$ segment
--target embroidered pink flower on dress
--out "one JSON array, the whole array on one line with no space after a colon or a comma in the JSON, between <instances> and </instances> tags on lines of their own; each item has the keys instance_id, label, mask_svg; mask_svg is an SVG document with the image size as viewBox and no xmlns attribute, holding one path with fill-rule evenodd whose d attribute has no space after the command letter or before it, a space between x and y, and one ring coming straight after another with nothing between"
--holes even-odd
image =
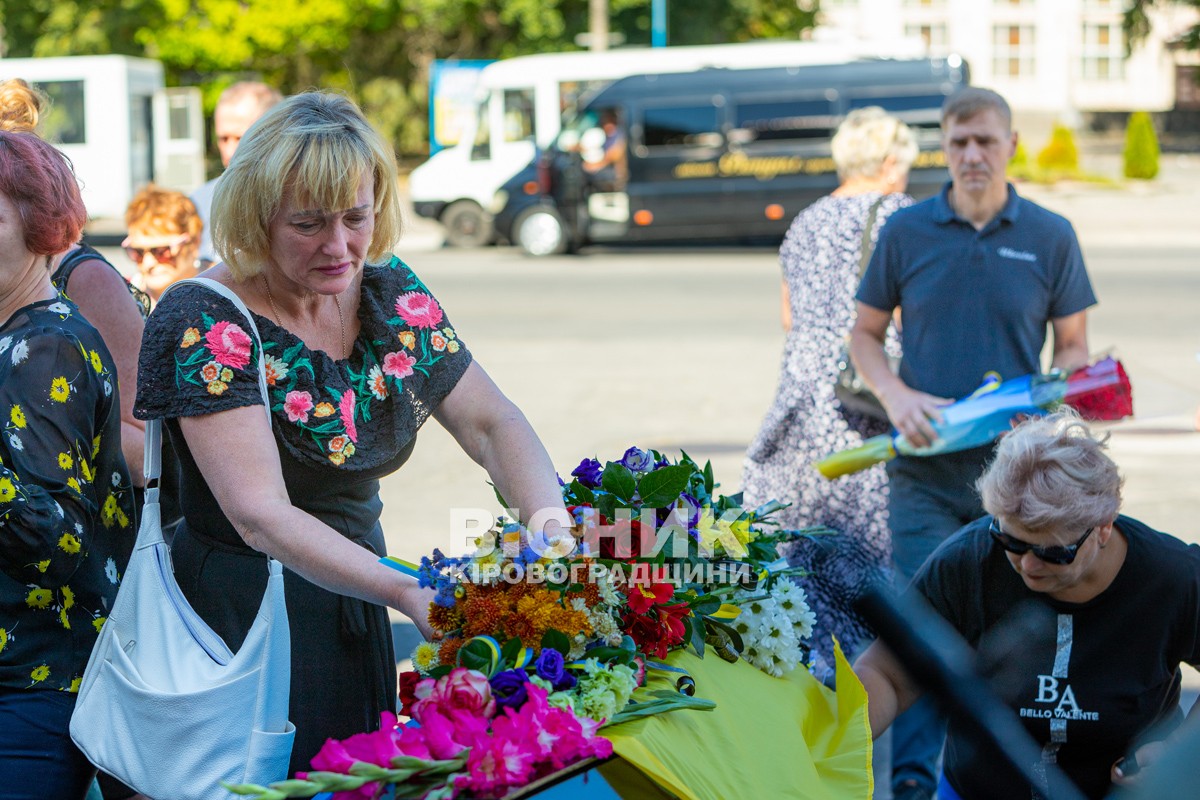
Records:
<instances>
[{"instance_id":1,"label":"embroidered pink flower on dress","mask_svg":"<svg viewBox=\"0 0 1200 800\"><path fill-rule=\"evenodd\" d=\"M291 391L285 396L284 409L290 421L307 423L310 411L314 408L313 397L306 391Z\"/></svg>"},{"instance_id":2,"label":"embroidered pink flower on dress","mask_svg":"<svg viewBox=\"0 0 1200 800\"><path fill-rule=\"evenodd\" d=\"M398 296L395 305L396 312L406 323L415 328L432 328L438 325L443 319L443 312L436 299L427 294L413 291Z\"/></svg>"},{"instance_id":3,"label":"embroidered pink flower on dress","mask_svg":"<svg viewBox=\"0 0 1200 800\"><path fill-rule=\"evenodd\" d=\"M338 408L341 420L346 430L346 434L353 443L357 444L357 435L355 423L353 418L356 399L353 390L346 390L342 396L338 404Z\"/></svg>"},{"instance_id":4,"label":"embroidered pink flower on dress","mask_svg":"<svg viewBox=\"0 0 1200 800\"><path fill-rule=\"evenodd\" d=\"M237 324L222 320L212 326L205 335L206 343L214 358L220 364L238 369L246 367L250 360L251 346L251 340L248 334Z\"/></svg>"},{"instance_id":5,"label":"embroidered pink flower on dress","mask_svg":"<svg viewBox=\"0 0 1200 800\"><path fill-rule=\"evenodd\" d=\"M403 352L396 352L388 353L384 356L382 369L385 375L389 375L397 379L402 379L413 374L413 366L416 362L415 358Z\"/></svg>"}]
</instances>

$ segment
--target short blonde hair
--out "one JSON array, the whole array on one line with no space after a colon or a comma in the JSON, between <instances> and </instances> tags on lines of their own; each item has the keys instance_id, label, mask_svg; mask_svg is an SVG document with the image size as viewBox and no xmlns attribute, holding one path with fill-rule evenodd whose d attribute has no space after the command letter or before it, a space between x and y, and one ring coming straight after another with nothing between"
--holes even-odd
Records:
<instances>
[{"instance_id":1,"label":"short blonde hair","mask_svg":"<svg viewBox=\"0 0 1200 800\"><path fill-rule=\"evenodd\" d=\"M128 230L137 229L148 234L168 236L183 234L189 234L194 242L198 242L204 225L193 202L185 195L177 191L165 189L149 183L137 193L126 208L125 223Z\"/></svg>"},{"instance_id":2,"label":"short blonde hair","mask_svg":"<svg viewBox=\"0 0 1200 800\"><path fill-rule=\"evenodd\" d=\"M28 84L25 80L16 78L0 81L0 131L36 133L42 116L49 110L50 100L44 93Z\"/></svg>"},{"instance_id":3,"label":"short blonde hair","mask_svg":"<svg viewBox=\"0 0 1200 800\"><path fill-rule=\"evenodd\" d=\"M1000 440L993 459L976 484L986 511L1003 523L1014 523L1027 532L1039 533L1090 528L1114 522L1120 508L1123 479L1107 452L1107 436L1097 437L1072 409L1065 408L1051 415L1026 420Z\"/></svg>"},{"instance_id":4,"label":"short blonde hair","mask_svg":"<svg viewBox=\"0 0 1200 800\"><path fill-rule=\"evenodd\" d=\"M211 216L213 242L236 280L243 281L258 275L271 260L269 227L288 192L294 192L298 201L307 206L332 210L352 208L356 203L359 184L366 174L373 179L375 224L367 258L376 262L388 254L400 237L402 222L396 162L393 150L367 122L356 105L342 95L315 91L292 96L268 110L249 130L215 189Z\"/></svg>"},{"instance_id":5,"label":"short blonde hair","mask_svg":"<svg viewBox=\"0 0 1200 800\"><path fill-rule=\"evenodd\" d=\"M894 158L897 166L902 172L907 172L918 154L918 148L913 133L907 125L877 106L871 106L851 111L840 125L831 142L832 155L841 181L855 176L874 177L880 174L885 160L890 156Z\"/></svg>"}]
</instances>

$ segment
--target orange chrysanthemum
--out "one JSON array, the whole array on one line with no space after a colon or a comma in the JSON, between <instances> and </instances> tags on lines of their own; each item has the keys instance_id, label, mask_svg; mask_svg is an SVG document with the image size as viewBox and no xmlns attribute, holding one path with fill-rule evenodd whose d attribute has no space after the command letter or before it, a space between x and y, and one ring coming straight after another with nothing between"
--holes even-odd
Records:
<instances>
[{"instance_id":1,"label":"orange chrysanthemum","mask_svg":"<svg viewBox=\"0 0 1200 800\"><path fill-rule=\"evenodd\" d=\"M435 603L430 603L427 619L431 626L438 631L447 632L456 630L461 627L464 621L464 615L459 603L449 607L442 606Z\"/></svg>"},{"instance_id":2,"label":"orange chrysanthemum","mask_svg":"<svg viewBox=\"0 0 1200 800\"><path fill-rule=\"evenodd\" d=\"M439 649L439 660L441 664L453 666L456 663L457 653L466 640L460 637L454 637L443 640Z\"/></svg>"}]
</instances>

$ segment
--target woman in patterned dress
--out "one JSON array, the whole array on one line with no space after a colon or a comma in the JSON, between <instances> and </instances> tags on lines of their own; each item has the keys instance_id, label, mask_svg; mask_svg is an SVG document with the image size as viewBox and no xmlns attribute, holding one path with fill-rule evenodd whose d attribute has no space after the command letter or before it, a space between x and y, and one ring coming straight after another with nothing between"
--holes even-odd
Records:
<instances>
[{"instance_id":1,"label":"woman in patterned dress","mask_svg":"<svg viewBox=\"0 0 1200 800\"><path fill-rule=\"evenodd\" d=\"M396 710L397 682L387 607L399 609L428 634L426 611L433 593L377 561L385 553L378 480L406 462L422 422L435 416L526 518L544 508L565 512L551 460L527 421L472 358L437 301L412 271L390 252L401 231L393 151L343 96L313 92L294 96L270 109L248 132L217 188L212 212L215 247L228 260L205 273L234 291L250 308L264 343L260 354L235 306L202 286L186 285L165 294L148 321L142 352L136 414L164 418L182 464L184 518L171 544L177 579L189 602L234 650L239 647L257 612L267 579L266 555L283 562L292 643L291 718L297 729L290 769L304 771L324 741L378 728L380 712ZM264 420L257 378L260 357L268 375L271 421Z\"/></svg>"},{"instance_id":2,"label":"woman in patterned dress","mask_svg":"<svg viewBox=\"0 0 1200 800\"><path fill-rule=\"evenodd\" d=\"M825 480L812 464L835 451L860 445L864 439L887 431L886 424L844 409L833 394L839 359L853 321L854 297L860 278L864 231L874 206L874 223L868 239L873 243L887 217L912 201L904 192L910 166L918 150L909 128L875 106L850 112L831 142L841 184L832 194L812 204L795 218L781 248L783 325L787 332L776 398L747 454L742 483L748 508L774 498L792 504L778 516L785 528L825 525L840 532L839 536L800 542L789 556L792 564L812 571L805 587L817 620L812 639L815 674L824 678L833 665L831 636L836 636L848 656L868 641L870 632L849 606L855 588L881 576L890 568L886 475L881 465L834 481Z\"/></svg>"},{"instance_id":3,"label":"woman in patterned dress","mask_svg":"<svg viewBox=\"0 0 1200 800\"><path fill-rule=\"evenodd\" d=\"M115 596L134 542L136 519L130 477L121 452L121 407L113 360L99 333L51 282L52 259L78 240L86 216L75 177L64 155L33 134L0 131L0 428L0 680L0 794L19 800L77 800L85 795L96 771L70 740L68 726L84 668Z\"/></svg>"}]
</instances>

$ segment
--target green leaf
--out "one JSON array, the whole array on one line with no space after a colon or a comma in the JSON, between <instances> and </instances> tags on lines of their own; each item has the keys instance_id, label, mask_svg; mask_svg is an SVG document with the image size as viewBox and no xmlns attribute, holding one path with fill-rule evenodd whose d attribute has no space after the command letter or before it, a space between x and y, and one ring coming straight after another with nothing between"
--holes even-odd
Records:
<instances>
[{"instance_id":1,"label":"green leaf","mask_svg":"<svg viewBox=\"0 0 1200 800\"><path fill-rule=\"evenodd\" d=\"M611 521L615 518L615 514L619 501L617 497L612 494L606 493L599 496L595 506L598 512L603 515Z\"/></svg>"},{"instance_id":2,"label":"green leaf","mask_svg":"<svg viewBox=\"0 0 1200 800\"><path fill-rule=\"evenodd\" d=\"M510 508L507 502L501 494L495 484L489 481L488 485L492 487L495 497L502 508L506 509Z\"/></svg>"},{"instance_id":3,"label":"green leaf","mask_svg":"<svg viewBox=\"0 0 1200 800\"><path fill-rule=\"evenodd\" d=\"M694 616L690 616L685 618L684 622L688 629L686 633L689 643L698 657L703 658L705 649L705 634L704 623L701 618Z\"/></svg>"},{"instance_id":4,"label":"green leaf","mask_svg":"<svg viewBox=\"0 0 1200 800\"><path fill-rule=\"evenodd\" d=\"M459 649L457 656L457 661L460 666L478 671L491 678L499 666L495 661L494 651L483 641L474 640L469 642Z\"/></svg>"},{"instance_id":5,"label":"green leaf","mask_svg":"<svg viewBox=\"0 0 1200 800\"><path fill-rule=\"evenodd\" d=\"M595 494L591 489L577 480L573 480L568 488L571 496L575 504L591 505L595 505Z\"/></svg>"},{"instance_id":6,"label":"green leaf","mask_svg":"<svg viewBox=\"0 0 1200 800\"><path fill-rule=\"evenodd\" d=\"M507 640L502 647L501 652L501 656L505 669L516 663L524 647L522 641L518 638L513 637Z\"/></svg>"},{"instance_id":7,"label":"green leaf","mask_svg":"<svg viewBox=\"0 0 1200 800\"><path fill-rule=\"evenodd\" d=\"M635 654L627 650L620 647L609 647L603 646L590 649L585 654L587 658L594 658L605 663L627 664L632 662Z\"/></svg>"},{"instance_id":8,"label":"green leaf","mask_svg":"<svg viewBox=\"0 0 1200 800\"><path fill-rule=\"evenodd\" d=\"M665 508L674 504L683 492L687 489L692 472L688 466L668 466L653 471L642 476L637 483L637 490L641 497L643 507L652 508Z\"/></svg>"},{"instance_id":9,"label":"green leaf","mask_svg":"<svg viewBox=\"0 0 1200 800\"><path fill-rule=\"evenodd\" d=\"M631 501L636 491L636 483L632 472L624 466L616 462L608 462L603 471L601 482L604 489L621 500Z\"/></svg>"},{"instance_id":10,"label":"green leaf","mask_svg":"<svg viewBox=\"0 0 1200 800\"><path fill-rule=\"evenodd\" d=\"M724 632L729 636L735 649L740 653L744 652L745 647L744 642L740 634L733 628L721 620L717 620L710 618L706 618L706 624Z\"/></svg>"},{"instance_id":11,"label":"green leaf","mask_svg":"<svg viewBox=\"0 0 1200 800\"><path fill-rule=\"evenodd\" d=\"M708 495L712 494L715 485L711 461L705 463L705 466L703 471L704 477L704 482L705 490Z\"/></svg>"},{"instance_id":12,"label":"green leaf","mask_svg":"<svg viewBox=\"0 0 1200 800\"><path fill-rule=\"evenodd\" d=\"M542 649L550 648L556 650L566 657L571 649L571 641L564 633L555 629L548 629L543 636L541 644Z\"/></svg>"}]
</instances>

